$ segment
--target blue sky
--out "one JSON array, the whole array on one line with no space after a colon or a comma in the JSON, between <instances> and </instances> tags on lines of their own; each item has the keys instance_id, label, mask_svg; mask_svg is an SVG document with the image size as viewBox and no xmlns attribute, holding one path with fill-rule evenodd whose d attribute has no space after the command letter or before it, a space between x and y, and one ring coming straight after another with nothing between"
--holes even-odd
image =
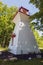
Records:
<instances>
[{"instance_id":1,"label":"blue sky","mask_svg":"<svg viewBox=\"0 0 43 65\"><path fill-rule=\"evenodd\" d=\"M21 7L22 6L28 9L31 15L38 11L38 9L36 9L34 5L30 4L29 5L29 0L1 0L3 3L8 5L9 6L14 6Z\"/></svg>"}]
</instances>

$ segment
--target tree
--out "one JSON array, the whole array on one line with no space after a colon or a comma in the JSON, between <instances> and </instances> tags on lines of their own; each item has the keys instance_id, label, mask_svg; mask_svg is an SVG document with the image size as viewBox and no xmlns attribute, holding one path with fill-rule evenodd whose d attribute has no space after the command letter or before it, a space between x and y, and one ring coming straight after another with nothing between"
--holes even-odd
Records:
<instances>
[{"instance_id":1,"label":"tree","mask_svg":"<svg viewBox=\"0 0 43 65\"><path fill-rule=\"evenodd\" d=\"M43 31L43 0L30 0L30 4L31 3L36 6L37 9L38 7L39 11L40 12L36 12L34 15L30 16L30 18L31 20L36 19L37 21L37 25L36 25L38 30L39 30ZM40 22L40 26L39 24Z\"/></svg>"},{"instance_id":2,"label":"tree","mask_svg":"<svg viewBox=\"0 0 43 65\"><path fill-rule=\"evenodd\" d=\"M30 26L32 30L34 35L37 42L37 46L38 45L40 49L43 49L43 36L39 36L38 31L33 27L36 25L38 25L34 22L35 23L30 22Z\"/></svg>"},{"instance_id":3,"label":"tree","mask_svg":"<svg viewBox=\"0 0 43 65\"><path fill-rule=\"evenodd\" d=\"M8 45L9 41L11 37L12 31L13 30L15 25L12 21L12 19L14 15L17 11L17 7L12 7L14 6L10 7L6 6L8 5L4 5L1 1L0 4L0 42L1 46L6 47L4 46Z\"/></svg>"}]
</instances>

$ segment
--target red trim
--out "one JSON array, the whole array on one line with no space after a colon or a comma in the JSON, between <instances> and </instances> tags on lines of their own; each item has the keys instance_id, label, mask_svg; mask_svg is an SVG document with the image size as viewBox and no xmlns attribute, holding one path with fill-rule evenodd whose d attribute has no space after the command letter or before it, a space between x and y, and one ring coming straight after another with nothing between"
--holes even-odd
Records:
<instances>
[{"instance_id":1,"label":"red trim","mask_svg":"<svg viewBox=\"0 0 43 65\"><path fill-rule=\"evenodd\" d=\"M15 33L11 35L12 38L16 37Z\"/></svg>"},{"instance_id":2,"label":"red trim","mask_svg":"<svg viewBox=\"0 0 43 65\"><path fill-rule=\"evenodd\" d=\"M13 20L17 14L19 11L17 11L15 15L14 13Z\"/></svg>"}]
</instances>

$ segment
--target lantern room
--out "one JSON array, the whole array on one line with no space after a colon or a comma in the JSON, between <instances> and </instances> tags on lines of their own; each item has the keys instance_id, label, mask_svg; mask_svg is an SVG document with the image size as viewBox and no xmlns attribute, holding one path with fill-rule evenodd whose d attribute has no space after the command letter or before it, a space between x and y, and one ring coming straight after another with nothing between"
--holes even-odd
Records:
<instances>
[{"instance_id":1,"label":"lantern room","mask_svg":"<svg viewBox=\"0 0 43 65\"><path fill-rule=\"evenodd\" d=\"M25 9L24 7L20 7L19 12L21 12L21 13L29 15L29 10Z\"/></svg>"}]
</instances>

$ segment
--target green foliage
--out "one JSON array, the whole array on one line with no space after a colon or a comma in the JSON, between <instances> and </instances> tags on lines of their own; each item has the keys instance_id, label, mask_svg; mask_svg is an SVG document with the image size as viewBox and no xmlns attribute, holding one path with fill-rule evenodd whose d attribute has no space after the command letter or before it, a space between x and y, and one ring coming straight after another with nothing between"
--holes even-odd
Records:
<instances>
[{"instance_id":1,"label":"green foliage","mask_svg":"<svg viewBox=\"0 0 43 65\"><path fill-rule=\"evenodd\" d=\"M6 6L8 5L4 5L1 1L0 3L0 43L3 47L7 45L8 45L9 41L11 37L12 30L13 30L15 25L12 21L12 19L14 15L17 11L17 7L12 7L14 6L10 7Z\"/></svg>"},{"instance_id":2,"label":"green foliage","mask_svg":"<svg viewBox=\"0 0 43 65\"><path fill-rule=\"evenodd\" d=\"M34 15L30 16L30 18L31 20L36 19L37 19L38 24L40 20L40 25L37 25L37 27L41 27L39 29L41 28L42 32L43 31L42 27L43 29L43 0L30 0L30 4L31 2L34 6L35 4L35 7L39 9L39 12L36 12Z\"/></svg>"},{"instance_id":3,"label":"green foliage","mask_svg":"<svg viewBox=\"0 0 43 65\"><path fill-rule=\"evenodd\" d=\"M34 31L34 34L37 41L38 45L40 49L43 49L43 37L41 37L39 36L37 31Z\"/></svg>"},{"instance_id":4,"label":"green foliage","mask_svg":"<svg viewBox=\"0 0 43 65\"><path fill-rule=\"evenodd\" d=\"M32 30L36 40L38 45L40 49L43 49L43 36L39 36L38 31L33 27L37 24L33 22L34 23L30 23L30 26Z\"/></svg>"}]
</instances>

